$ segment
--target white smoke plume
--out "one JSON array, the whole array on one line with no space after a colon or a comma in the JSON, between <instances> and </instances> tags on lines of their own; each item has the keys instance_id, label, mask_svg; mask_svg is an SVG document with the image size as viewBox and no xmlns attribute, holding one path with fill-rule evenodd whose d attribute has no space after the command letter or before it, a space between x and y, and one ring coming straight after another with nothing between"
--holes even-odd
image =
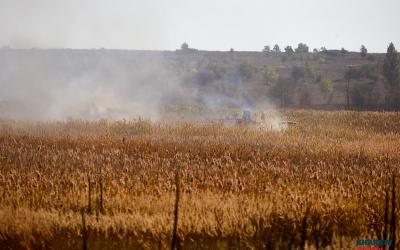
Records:
<instances>
[{"instance_id":1,"label":"white smoke plume","mask_svg":"<svg viewBox=\"0 0 400 250\"><path fill-rule=\"evenodd\" d=\"M164 25L169 26L168 4L152 1L140 3L126 0L117 1L95 0L82 1L40 0L36 1L24 0L5 0L0 3L0 45L5 45L0 51L0 118L13 119L46 120L62 120L69 118L91 120L103 118L116 119L128 119L140 117L153 120L161 120L166 118L164 111L170 106L189 109L193 107L211 110L228 108L245 109L263 108L272 106L267 99L256 99L249 89L250 84L236 69L241 60L233 60L230 55L223 52L201 52L141 51L106 49L76 49L80 48L93 48L104 43L115 48L127 48L158 49L169 42ZM202 115L202 119L221 117L217 115ZM126 34L117 39L115 34ZM50 48L75 48L73 49L48 49Z\"/></svg>"},{"instance_id":2,"label":"white smoke plume","mask_svg":"<svg viewBox=\"0 0 400 250\"><path fill-rule=\"evenodd\" d=\"M209 62L209 52L186 52L180 51L172 52L105 50L72 50L66 49L48 50L28 49L30 50L0 49L0 118L39 120L62 120L69 118L92 120L104 118L113 119L132 119L140 117L153 120L174 119L163 112L170 107L186 110L191 107L200 108L210 111L232 109L261 109L272 106L267 99L257 100L250 90L252 87L235 67L231 69L223 63L226 54L220 53L220 61ZM221 114L209 112L202 112L202 117L193 117L190 119L203 120L221 118ZM181 117L184 121L190 118Z\"/></svg>"}]
</instances>

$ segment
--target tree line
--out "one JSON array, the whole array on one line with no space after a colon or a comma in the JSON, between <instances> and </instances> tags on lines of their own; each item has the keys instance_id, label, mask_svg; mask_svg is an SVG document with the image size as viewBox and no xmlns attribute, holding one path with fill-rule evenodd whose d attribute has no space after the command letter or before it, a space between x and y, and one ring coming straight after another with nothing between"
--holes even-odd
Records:
<instances>
[{"instance_id":1,"label":"tree line","mask_svg":"<svg viewBox=\"0 0 400 250\"><path fill-rule=\"evenodd\" d=\"M348 65L343 73L343 78L346 83L345 89L346 109L369 109L400 110L400 57L393 43L389 43L383 64L379 62L360 65ZM318 84L322 94L328 104L330 103L334 89L332 80L325 78L320 75L316 74L310 65L307 60L303 66L292 66L290 77L280 77L277 71L271 68L267 68L264 74L265 81L271 88L270 95L278 99L282 107L290 106L294 96L289 93L297 92L299 96L299 106L305 106L310 105L310 87L314 84ZM309 49L307 45L303 43L299 43L298 48L294 49L290 46L286 46L284 54L289 55L309 53ZM379 104L379 93L373 91L378 81L383 82L384 91L383 96L384 101ZM367 57L368 51L363 44L360 49L360 56L374 62L374 57ZM263 53L282 53L276 44L271 52L269 46L264 46ZM330 53L323 47L318 51L314 49L315 53ZM349 52L343 48L338 53L345 54Z\"/></svg>"},{"instance_id":2,"label":"tree line","mask_svg":"<svg viewBox=\"0 0 400 250\"><path fill-rule=\"evenodd\" d=\"M263 78L268 90L268 95L278 101L281 107L296 106L309 107L313 106L311 95L315 89L319 89L320 99L324 100L326 105L330 105L332 101L334 92L337 94L340 90L345 96L345 101L344 108L349 109L371 109L400 110L400 62L399 55L393 43L389 44L385 57L383 61L377 61L373 55L368 54L367 48L362 44L359 53L360 57L369 60L361 65L347 65L342 75L342 79L330 79L314 69L310 63L310 59L320 61L316 63L324 63L326 57L320 55L331 56L342 56L350 52L342 47L340 50L327 50L324 46L319 49L314 49L311 53L308 45L300 42L296 48L287 45L282 52L279 45L275 44L272 48L268 45L263 48L262 52L267 55L278 55L282 56L282 62L290 58L303 60L302 66L297 65L291 66L289 76L286 74L280 75L277 69L266 66L262 73ZM196 81L203 85L216 80L221 79L221 73L216 74L218 66L214 65L214 69L200 70L196 76ZM254 72L254 67L249 62L238 65L236 72L236 79L240 79L244 81L250 81ZM338 81L344 82L344 89L335 89L338 85L333 83ZM181 47L182 51L189 51L190 49L187 43L183 43ZM313 54L318 57L309 57ZM231 48L229 52L235 52Z\"/></svg>"},{"instance_id":3,"label":"tree line","mask_svg":"<svg viewBox=\"0 0 400 250\"><path fill-rule=\"evenodd\" d=\"M268 54L277 54L284 53L289 56L292 55L297 54L310 53L310 50L307 44L303 43L299 43L295 49L291 45L287 45L282 51L278 44L275 44L272 49L270 45L265 45L263 49L262 50L263 53ZM336 51L334 50L330 50L326 49L323 45L320 49L314 48L312 52L315 53L320 53L332 54L332 51ZM360 50L360 56L362 57L366 57L368 53L368 51L365 45L361 45ZM341 48L340 53L343 54L347 54L349 51L344 48Z\"/></svg>"}]
</instances>

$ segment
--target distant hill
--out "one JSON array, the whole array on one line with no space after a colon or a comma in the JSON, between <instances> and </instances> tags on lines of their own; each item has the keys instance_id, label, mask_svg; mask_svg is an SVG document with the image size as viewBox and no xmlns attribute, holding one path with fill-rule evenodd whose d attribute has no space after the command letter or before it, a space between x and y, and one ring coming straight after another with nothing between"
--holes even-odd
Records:
<instances>
[{"instance_id":1,"label":"distant hill","mask_svg":"<svg viewBox=\"0 0 400 250\"><path fill-rule=\"evenodd\" d=\"M370 54L363 59L359 53L350 52L343 54L339 50L288 56L284 53L241 52L237 51L232 52L202 51L195 50L183 51L139 51L96 49L92 50L54 49L43 50L39 49L20 50L3 48L0 52L0 110L6 111L5 104L15 103L15 109L8 112L30 113L39 108L48 112L63 112L71 108L78 109L75 105L64 107L62 98L67 103L78 102L80 106L87 106L81 113L90 113L97 91L101 97L115 91L115 96L107 99L106 109L121 109L119 104L112 104L124 99L124 105L134 109L129 100L135 100L136 104L144 105L148 102L155 102L165 104L177 104L204 105L209 107L220 106L255 107L273 103L276 107L280 105L280 96L272 92L272 86L267 84L264 75L266 68L275 70L280 77L292 82L291 74L293 67L304 67L307 63L316 79L309 82L305 88L293 83L288 91L285 106L292 107L331 109L345 108L347 102L346 95L347 82L344 78L344 73L349 66L358 68L368 64L381 70L383 62L384 54ZM382 76L373 81L366 79L351 81L352 99L357 97L356 91L362 93L361 105L357 108L378 109L383 105L384 98ZM333 92L328 94L322 92L318 79L330 79L333 84ZM87 94L90 101L84 103ZM353 107L355 102L361 100L351 100Z\"/></svg>"}]
</instances>

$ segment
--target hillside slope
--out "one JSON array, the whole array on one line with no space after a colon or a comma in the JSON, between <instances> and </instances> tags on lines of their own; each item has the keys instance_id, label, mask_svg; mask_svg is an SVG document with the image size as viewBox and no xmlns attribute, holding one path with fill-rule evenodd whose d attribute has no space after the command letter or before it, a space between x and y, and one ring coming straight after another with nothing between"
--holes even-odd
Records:
<instances>
[{"instance_id":1,"label":"hillside slope","mask_svg":"<svg viewBox=\"0 0 400 250\"><path fill-rule=\"evenodd\" d=\"M124 116L156 116L160 106L176 104L211 107L227 107L250 108L277 106L281 104L279 95L273 93L271 84L267 84L264 75L266 68L275 70L279 76L290 83L285 106L294 107L333 109L346 107L346 83L344 73L350 64L355 68L370 64L380 70L384 58L384 54L374 54L363 59L358 53L343 53L337 52L287 56L283 53L275 54L267 54L259 52L237 52L187 51L154 51L96 50L82 50L64 49L42 50L36 49L26 50L4 49L0 50L0 109L2 116L17 118L35 118L94 117L106 114L119 117ZM350 87L355 91L363 90L364 94L361 108L379 108L383 103L383 84L380 78L374 81L366 80L352 81ZM293 83L291 72L294 66L303 67L307 65L311 68L316 79L330 79L333 83L333 92L328 94L322 92L317 80L302 80L302 86Z\"/></svg>"}]
</instances>

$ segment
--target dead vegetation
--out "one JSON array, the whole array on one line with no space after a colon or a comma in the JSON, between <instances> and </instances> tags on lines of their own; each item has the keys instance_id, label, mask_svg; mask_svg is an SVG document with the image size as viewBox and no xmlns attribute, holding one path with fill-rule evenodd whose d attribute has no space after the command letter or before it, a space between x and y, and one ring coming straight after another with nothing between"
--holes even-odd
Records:
<instances>
[{"instance_id":1,"label":"dead vegetation","mask_svg":"<svg viewBox=\"0 0 400 250\"><path fill-rule=\"evenodd\" d=\"M400 153L400 118L397 113L351 112L285 111L284 117L301 123L284 131L266 131L240 126L227 127L219 124L166 124L143 121L97 122L70 121L59 123L0 122L0 245L13 249L83 249L130 249L134 248L157 249L169 249L175 235L174 247L186 249L265 249L322 248L326 247L347 249L354 248L356 239L398 238L398 217L397 187L392 178L399 173ZM173 234L174 219L178 223Z\"/></svg>"}]
</instances>

